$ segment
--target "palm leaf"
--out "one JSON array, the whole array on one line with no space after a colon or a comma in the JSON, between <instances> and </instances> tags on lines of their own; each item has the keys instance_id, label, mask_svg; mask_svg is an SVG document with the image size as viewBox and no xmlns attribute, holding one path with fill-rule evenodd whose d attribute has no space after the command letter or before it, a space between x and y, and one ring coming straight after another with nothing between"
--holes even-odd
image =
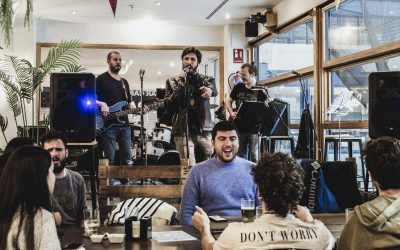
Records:
<instances>
[{"instance_id":1,"label":"palm leaf","mask_svg":"<svg viewBox=\"0 0 400 250\"><path fill-rule=\"evenodd\" d=\"M6 132L5 131L8 125L8 121L7 117L3 117L0 113L0 128L2 132Z\"/></svg>"},{"instance_id":2,"label":"palm leaf","mask_svg":"<svg viewBox=\"0 0 400 250\"><path fill-rule=\"evenodd\" d=\"M4 39L6 47L8 47L11 43L11 39L13 30L12 25L12 17L13 13L12 6L12 0L1 0L0 9L0 23L2 30L3 35L4 33Z\"/></svg>"},{"instance_id":3,"label":"palm leaf","mask_svg":"<svg viewBox=\"0 0 400 250\"><path fill-rule=\"evenodd\" d=\"M2 86L5 92L7 101L13 112L14 117L16 117L20 115L22 111L21 108L20 91L17 85L12 81L11 77L8 76L3 73L5 72L0 71L0 80L2 84Z\"/></svg>"},{"instance_id":4,"label":"palm leaf","mask_svg":"<svg viewBox=\"0 0 400 250\"><path fill-rule=\"evenodd\" d=\"M63 72L81 72L86 70L87 69L83 67L80 65L74 64L70 64L62 70L60 71Z\"/></svg>"},{"instance_id":5,"label":"palm leaf","mask_svg":"<svg viewBox=\"0 0 400 250\"><path fill-rule=\"evenodd\" d=\"M76 40L71 40L69 41L62 41L57 47L51 48L46 59L45 60L42 65L39 66L39 68L42 68L45 74L49 73L52 70L58 69L61 70L67 70L70 64L77 64L81 54L81 49L80 51L81 43Z\"/></svg>"}]
</instances>

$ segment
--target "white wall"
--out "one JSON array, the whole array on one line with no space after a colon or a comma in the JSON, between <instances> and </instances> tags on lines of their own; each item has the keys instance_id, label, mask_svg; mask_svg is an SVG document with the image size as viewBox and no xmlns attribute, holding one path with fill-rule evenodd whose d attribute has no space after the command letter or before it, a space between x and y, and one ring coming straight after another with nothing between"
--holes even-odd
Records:
<instances>
[{"instance_id":1,"label":"white wall","mask_svg":"<svg viewBox=\"0 0 400 250\"><path fill-rule=\"evenodd\" d=\"M23 20L16 19L14 26L12 45L8 49L4 45L4 41L3 36L4 35L0 34L0 43L2 44L3 50L0 50L0 53L4 55L11 55L16 56L22 59L26 59L34 65L35 61L35 24L33 23L29 31L27 27L23 27ZM6 135L7 141L17 136L17 131L15 123L13 114L6 99L6 96L3 90L3 87L0 87L0 114L8 118L8 126L6 130ZM28 113L27 117L29 126L32 124L31 113L31 105L27 106ZM4 137L0 134L0 148L4 148L6 144ZM20 115L17 120L19 125L22 125L22 119Z\"/></svg>"},{"instance_id":2,"label":"white wall","mask_svg":"<svg viewBox=\"0 0 400 250\"><path fill-rule=\"evenodd\" d=\"M224 87L224 94L229 94L230 91L228 83L228 77L230 74L239 70L242 63L233 63L233 49L243 49L244 55L243 53L244 63L247 57L247 49L246 51L248 41L245 36L244 24L234 24L224 26L224 71L225 80ZM222 94L219 96L222 98Z\"/></svg>"}]
</instances>

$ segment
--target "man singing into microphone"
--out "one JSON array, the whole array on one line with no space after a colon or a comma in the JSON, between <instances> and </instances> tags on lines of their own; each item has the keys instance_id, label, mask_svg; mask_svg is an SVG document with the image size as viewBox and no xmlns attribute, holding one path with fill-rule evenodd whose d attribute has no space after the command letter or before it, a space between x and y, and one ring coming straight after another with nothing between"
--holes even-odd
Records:
<instances>
[{"instance_id":1,"label":"man singing into microphone","mask_svg":"<svg viewBox=\"0 0 400 250\"><path fill-rule=\"evenodd\" d=\"M109 66L107 71L97 77L96 82L97 105L101 106L101 112L104 118L109 115L109 107L119 102L124 101L128 102L130 104L124 109L134 108L136 107L134 102L132 102L129 85L126 79L122 78L119 74L122 60L119 51L110 51L107 56L107 62ZM119 119L126 122L122 125L114 126L110 127L107 131L102 133L100 138L100 142L103 149L105 158L109 159L110 165L132 165L131 144L131 131L129 124L128 117L126 116ZM115 149L116 142L118 142L119 150L119 160L115 160ZM121 179L121 184L127 184L128 180L126 179ZM144 112L147 112L147 107L144 107Z\"/></svg>"},{"instance_id":2,"label":"man singing into microphone","mask_svg":"<svg viewBox=\"0 0 400 250\"><path fill-rule=\"evenodd\" d=\"M185 145L183 137L188 129L188 133L189 147L193 142L194 146L195 159L197 163L207 159L212 155L211 137L210 133L213 127L209 105L209 100L211 96L217 96L217 90L215 86L215 79L197 72L198 67L201 62L202 56L201 52L197 49L193 47L189 47L184 49L181 56L182 64L182 72L178 75L167 80L166 83L165 104L167 112L172 115L172 128L175 138L175 142L180 153L181 157L185 157L183 148Z\"/></svg>"}]
</instances>

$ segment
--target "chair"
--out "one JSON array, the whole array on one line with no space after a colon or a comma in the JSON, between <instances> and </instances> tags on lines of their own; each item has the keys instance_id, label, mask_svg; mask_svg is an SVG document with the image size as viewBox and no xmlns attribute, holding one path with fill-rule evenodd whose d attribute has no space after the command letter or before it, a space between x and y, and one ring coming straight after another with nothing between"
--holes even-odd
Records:
<instances>
[{"instance_id":1,"label":"chair","mask_svg":"<svg viewBox=\"0 0 400 250\"><path fill-rule=\"evenodd\" d=\"M161 200L152 198L132 198L119 203L113 207L111 211L108 214L104 222L104 225L121 224L125 223L124 213L126 208L137 207L139 210L139 219L145 216L152 217L152 226L167 225L173 225L178 223L176 217L177 213L177 209L171 205Z\"/></svg>"}]
</instances>

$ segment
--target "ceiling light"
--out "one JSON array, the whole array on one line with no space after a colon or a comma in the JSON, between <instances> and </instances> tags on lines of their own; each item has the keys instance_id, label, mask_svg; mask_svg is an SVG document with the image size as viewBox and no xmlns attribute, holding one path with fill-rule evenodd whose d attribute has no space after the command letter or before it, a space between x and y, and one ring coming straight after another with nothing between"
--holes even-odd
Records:
<instances>
[{"instance_id":1,"label":"ceiling light","mask_svg":"<svg viewBox=\"0 0 400 250\"><path fill-rule=\"evenodd\" d=\"M163 73L159 70L160 71L157 71L158 76L159 75Z\"/></svg>"},{"instance_id":2,"label":"ceiling light","mask_svg":"<svg viewBox=\"0 0 400 250\"><path fill-rule=\"evenodd\" d=\"M392 11L389 11L389 14L392 15L394 14L394 11L390 10Z\"/></svg>"},{"instance_id":3,"label":"ceiling light","mask_svg":"<svg viewBox=\"0 0 400 250\"><path fill-rule=\"evenodd\" d=\"M174 67L175 65L175 63L174 62L170 62L169 65L170 67Z\"/></svg>"},{"instance_id":4,"label":"ceiling light","mask_svg":"<svg viewBox=\"0 0 400 250\"><path fill-rule=\"evenodd\" d=\"M225 19L230 19L230 14L228 13L225 14Z\"/></svg>"},{"instance_id":5,"label":"ceiling light","mask_svg":"<svg viewBox=\"0 0 400 250\"><path fill-rule=\"evenodd\" d=\"M72 10L71 13L73 15L75 15L79 12L76 10Z\"/></svg>"},{"instance_id":6,"label":"ceiling light","mask_svg":"<svg viewBox=\"0 0 400 250\"><path fill-rule=\"evenodd\" d=\"M159 2L155 2L156 7L157 6L160 6L162 4Z\"/></svg>"}]
</instances>

